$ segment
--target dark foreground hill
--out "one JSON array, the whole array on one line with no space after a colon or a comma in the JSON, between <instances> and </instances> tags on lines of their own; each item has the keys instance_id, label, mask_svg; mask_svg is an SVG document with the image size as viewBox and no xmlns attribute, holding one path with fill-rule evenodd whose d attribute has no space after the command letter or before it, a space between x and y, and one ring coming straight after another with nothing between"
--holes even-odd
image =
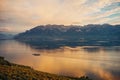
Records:
<instances>
[{"instance_id":1,"label":"dark foreground hill","mask_svg":"<svg viewBox=\"0 0 120 80\"><path fill-rule=\"evenodd\" d=\"M120 46L120 25L111 25L107 24L99 25L95 25L89 24L91 25L81 26L76 26L70 25L72 26L56 25L44 25L38 26L29 30L28 30L25 32L21 33L16 36L15 35L15 39L17 39L17 40L29 43L33 45L41 45L43 47L48 47L48 46L52 47L67 46Z\"/></svg>"},{"instance_id":2,"label":"dark foreground hill","mask_svg":"<svg viewBox=\"0 0 120 80\"><path fill-rule=\"evenodd\" d=\"M51 74L43 72L37 71L33 69L28 66L19 65L11 63L3 59L5 58L1 57L0 58L0 80L92 80L87 77L76 78L61 76L53 74Z\"/></svg>"}]
</instances>

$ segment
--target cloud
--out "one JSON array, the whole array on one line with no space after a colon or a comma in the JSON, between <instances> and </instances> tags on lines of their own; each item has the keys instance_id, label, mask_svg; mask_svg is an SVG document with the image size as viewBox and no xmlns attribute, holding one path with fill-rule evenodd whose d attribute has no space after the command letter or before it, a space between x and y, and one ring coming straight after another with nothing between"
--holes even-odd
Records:
<instances>
[{"instance_id":1,"label":"cloud","mask_svg":"<svg viewBox=\"0 0 120 80\"><path fill-rule=\"evenodd\" d=\"M120 2L116 2L114 3L110 3L112 4L108 5L101 9L103 12L109 11L117 8L120 7Z\"/></svg>"},{"instance_id":2,"label":"cloud","mask_svg":"<svg viewBox=\"0 0 120 80\"><path fill-rule=\"evenodd\" d=\"M8 27L0 27L0 32L10 32L12 30Z\"/></svg>"},{"instance_id":3,"label":"cloud","mask_svg":"<svg viewBox=\"0 0 120 80\"><path fill-rule=\"evenodd\" d=\"M115 24L119 24L118 20L115 20L114 16L115 17L120 17L119 13L120 9L120 0L35 0L37 1L31 0L1 0L0 5L0 27L4 27L2 26L9 27L14 30L22 31L31 27L42 24L63 24L67 25L71 24L75 22L79 23L80 25L93 24L99 24L106 23ZM112 20L112 19L114 19L113 23Z\"/></svg>"}]
</instances>

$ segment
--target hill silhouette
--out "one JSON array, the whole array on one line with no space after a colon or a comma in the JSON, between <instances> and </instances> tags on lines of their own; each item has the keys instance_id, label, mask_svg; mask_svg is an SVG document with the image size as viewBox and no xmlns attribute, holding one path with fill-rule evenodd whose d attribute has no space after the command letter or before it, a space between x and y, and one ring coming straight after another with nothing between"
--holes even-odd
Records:
<instances>
[{"instance_id":1,"label":"hill silhouette","mask_svg":"<svg viewBox=\"0 0 120 80\"><path fill-rule=\"evenodd\" d=\"M57 25L41 25L26 31L26 32L21 33L15 36L15 39L29 44L32 45L36 45L40 47L38 48L51 48L63 46L72 46L70 47L79 46L120 46L120 25L113 25L105 24L101 25L97 24L96 25L90 24L89 25L81 26L69 25L71 26Z\"/></svg>"}]
</instances>

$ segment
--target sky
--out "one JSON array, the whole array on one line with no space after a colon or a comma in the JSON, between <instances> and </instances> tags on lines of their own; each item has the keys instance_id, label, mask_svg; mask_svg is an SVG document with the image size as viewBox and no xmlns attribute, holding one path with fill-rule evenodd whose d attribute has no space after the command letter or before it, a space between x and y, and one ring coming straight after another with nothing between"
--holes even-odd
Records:
<instances>
[{"instance_id":1,"label":"sky","mask_svg":"<svg viewBox=\"0 0 120 80\"><path fill-rule=\"evenodd\" d=\"M120 24L120 0L0 0L0 31L13 32L21 32L29 29L39 25L52 24L56 24L71 25L71 24L75 25L79 25L96 24L102 24L106 23L114 25L119 24Z\"/></svg>"}]
</instances>

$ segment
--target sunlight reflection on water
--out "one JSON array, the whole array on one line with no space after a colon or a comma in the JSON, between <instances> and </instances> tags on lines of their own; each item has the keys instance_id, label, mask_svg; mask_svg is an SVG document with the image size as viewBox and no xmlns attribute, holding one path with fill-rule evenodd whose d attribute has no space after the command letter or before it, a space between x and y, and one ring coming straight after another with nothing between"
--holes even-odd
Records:
<instances>
[{"instance_id":1,"label":"sunlight reflection on water","mask_svg":"<svg viewBox=\"0 0 120 80\"><path fill-rule=\"evenodd\" d=\"M3 56L8 60L15 63L20 64L27 65L32 67L37 70L46 72L58 74L63 75L74 76L78 77L84 75L86 75L95 80L120 80L120 46L109 47L91 46L87 46L75 47L73 48L65 46L57 49L48 49L50 50L44 49L36 49L32 48L28 45L12 40L8 40L4 41L0 41L0 56ZM41 55L39 56L33 56L34 53L38 53Z\"/></svg>"}]
</instances>

